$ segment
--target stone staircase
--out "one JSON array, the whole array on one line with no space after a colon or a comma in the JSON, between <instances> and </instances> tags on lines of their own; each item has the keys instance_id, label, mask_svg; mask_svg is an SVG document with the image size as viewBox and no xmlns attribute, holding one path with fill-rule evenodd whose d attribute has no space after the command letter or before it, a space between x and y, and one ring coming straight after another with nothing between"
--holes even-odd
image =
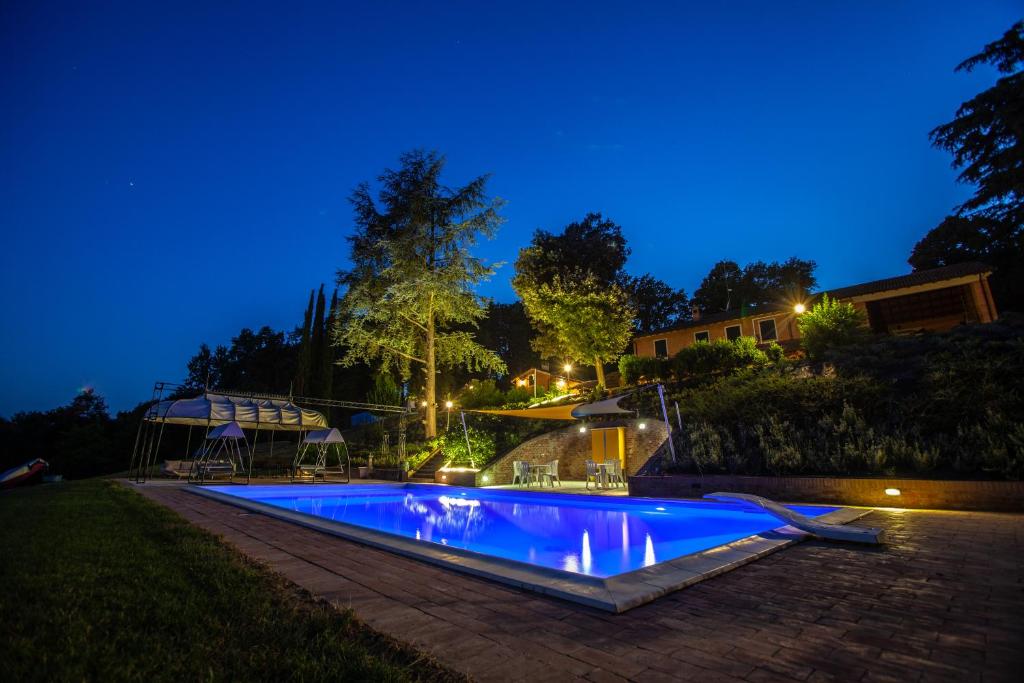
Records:
<instances>
[{"instance_id":1,"label":"stone staircase","mask_svg":"<svg viewBox=\"0 0 1024 683\"><path fill-rule=\"evenodd\" d=\"M409 481L415 483L434 483L435 479L435 472L444 465L444 455L440 448L439 448L411 475Z\"/></svg>"}]
</instances>

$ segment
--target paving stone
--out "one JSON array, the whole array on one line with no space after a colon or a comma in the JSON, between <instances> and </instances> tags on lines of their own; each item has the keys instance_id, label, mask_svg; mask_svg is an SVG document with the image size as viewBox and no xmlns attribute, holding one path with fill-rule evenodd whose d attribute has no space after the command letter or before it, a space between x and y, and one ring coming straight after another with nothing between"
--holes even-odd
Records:
<instances>
[{"instance_id":1,"label":"paving stone","mask_svg":"<svg viewBox=\"0 0 1024 683\"><path fill-rule=\"evenodd\" d=\"M186 519L218 535L239 550L341 609L350 609L373 628L410 643L476 680L586 681L821 681L900 682L957 680L1016 681L1024 667L1024 590L1024 515L922 511L873 510L861 523L886 528L891 542L881 550L807 541L619 615L529 593L365 546L195 496L175 487L133 487Z\"/></svg>"}]
</instances>

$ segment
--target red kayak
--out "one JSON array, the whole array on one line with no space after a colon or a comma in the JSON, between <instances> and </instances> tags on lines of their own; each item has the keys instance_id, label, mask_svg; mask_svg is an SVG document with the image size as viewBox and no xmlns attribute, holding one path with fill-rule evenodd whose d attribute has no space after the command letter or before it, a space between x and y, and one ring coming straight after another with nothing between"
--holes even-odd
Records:
<instances>
[{"instance_id":1,"label":"red kayak","mask_svg":"<svg viewBox=\"0 0 1024 683\"><path fill-rule=\"evenodd\" d=\"M0 489L6 489L31 483L36 480L41 478L44 471L48 468L48 464L45 460L37 458L14 468L8 470L0 474Z\"/></svg>"}]
</instances>

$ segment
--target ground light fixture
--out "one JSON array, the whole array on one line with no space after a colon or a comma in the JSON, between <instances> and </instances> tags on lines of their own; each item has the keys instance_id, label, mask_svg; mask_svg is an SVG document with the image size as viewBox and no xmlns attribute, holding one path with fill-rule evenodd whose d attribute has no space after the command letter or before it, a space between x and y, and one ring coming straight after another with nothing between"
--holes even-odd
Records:
<instances>
[{"instance_id":1,"label":"ground light fixture","mask_svg":"<svg viewBox=\"0 0 1024 683\"><path fill-rule=\"evenodd\" d=\"M645 422L641 422L640 424L639 422L638 428L641 430L645 430L646 428L646 424Z\"/></svg>"},{"instance_id":2,"label":"ground light fixture","mask_svg":"<svg viewBox=\"0 0 1024 683\"><path fill-rule=\"evenodd\" d=\"M886 488L884 491L885 495L890 496L901 496L901 490L897 488Z\"/></svg>"},{"instance_id":3,"label":"ground light fixture","mask_svg":"<svg viewBox=\"0 0 1024 683\"><path fill-rule=\"evenodd\" d=\"M581 433L585 433L587 430L588 429L584 426L580 426L579 431Z\"/></svg>"}]
</instances>

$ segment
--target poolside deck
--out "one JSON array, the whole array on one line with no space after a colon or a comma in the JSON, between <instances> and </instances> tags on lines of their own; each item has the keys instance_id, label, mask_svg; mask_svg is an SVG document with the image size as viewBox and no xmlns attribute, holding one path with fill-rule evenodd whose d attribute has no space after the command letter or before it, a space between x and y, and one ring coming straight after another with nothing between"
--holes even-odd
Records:
<instances>
[{"instance_id":1,"label":"poolside deck","mask_svg":"<svg viewBox=\"0 0 1024 683\"><path fill-rule=\"evenodd\" d=\"M903 681L947 680L968 681L1016 680L1024 661L1024 515L882 509L872 512L862 523L886 528L891 545L880 549L806 542L618 616L531 594L333 537L196 496L174 486L145 486L135 489L216 534L299 585L342 608L351 608L371 627L425 650L446 664L479 680Z\"/></svg>"}]
</instances>

